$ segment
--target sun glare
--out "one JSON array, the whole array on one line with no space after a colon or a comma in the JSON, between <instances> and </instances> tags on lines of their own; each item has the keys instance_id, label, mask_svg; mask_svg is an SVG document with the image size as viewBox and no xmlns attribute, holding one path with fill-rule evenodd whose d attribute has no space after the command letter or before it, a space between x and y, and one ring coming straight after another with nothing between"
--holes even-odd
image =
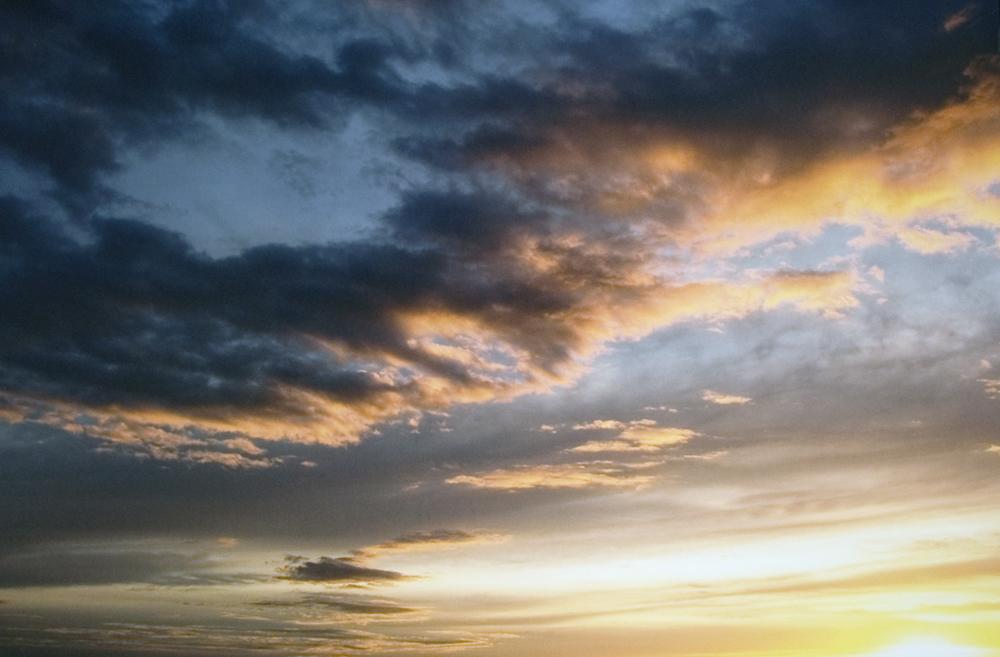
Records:
<instances>
[{"instance_id":1,"label":"sun glare","mask_svg":"<svg viewBox=\"0 0 1000 657\"><path fill-rule=\"evenodd\" d=\"M940 638L914 638L873 653L867 654L861 657L981 657L987 653L982 649L970 646L957 645Z\"/></svg>"}]
</instances>

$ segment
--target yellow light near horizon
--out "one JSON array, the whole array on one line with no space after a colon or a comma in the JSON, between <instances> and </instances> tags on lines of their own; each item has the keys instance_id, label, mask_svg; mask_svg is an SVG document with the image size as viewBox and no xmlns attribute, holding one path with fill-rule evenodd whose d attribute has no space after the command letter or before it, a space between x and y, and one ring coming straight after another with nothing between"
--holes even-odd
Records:
<instances>
[{"instance_id":1,"label":"yellow light near horizon","mask_svg":"<svg viewBox=\"0 0 1000 657\"><path fill-rule=\"evenodd\" d=\"M914 638L873 653L866 654L860 657L980 657L985 655L987 651L977 647L953 644L946 640L938 638Z\"/></svg>"}]
</instances>

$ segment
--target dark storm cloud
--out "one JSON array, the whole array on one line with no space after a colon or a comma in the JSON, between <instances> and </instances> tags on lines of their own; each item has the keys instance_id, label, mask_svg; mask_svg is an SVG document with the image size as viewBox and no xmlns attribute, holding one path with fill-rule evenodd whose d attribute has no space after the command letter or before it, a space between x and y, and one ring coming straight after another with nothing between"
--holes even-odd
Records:
<instances>
[{"instance_id":1,"label":"dark storm cloud","mask_svg":"<svg viewBox=\"0 0 1000 657\"><path fill-rule=\"evenodd\" d=\"M301 582L370 585L403 581L411 577L398 572L361 566L353 563L348 559L322 556L314 560L308 560L304 557L288 556L285 564L279 571L279 579Z\"/></svg>"},{"instance_id":2,"label":"dark storm cloud","mask_svg":"<svg viewBox=\"0 0 1000 657\"><path fill-rule=\"evenodd\" d=\"M775 3L764 13L755 2L738 4L732 15L722 16L708 9L669 20L638 36L643 44L681 43L673 63L658 62L647 46L635 48L636 54L616 58L611 52L630 53L621 44L630 37L601 26L575 30L567 45L575 52L586 53L588 68L578 72L597 80L611 80L617 92L612 107L623 115L654 122L662 120L693 128L744 131L753 136L780 137L780 125L798 130L823 128L819 115L831 104L883 106L895 113L908 113L923 104L936 103L951 93L971 58L984 50L983 33L957 40L942 34L941 23L949 11L946 3L904 3L860 3L835 1L814 3ZM745 44L723 45L729 29L742 34Z\"/></svg>"},{"instance_id":3,"label":"dark storm cloud","mask_svg":"<svg viewBox=\"0 0 1000 657\"><path fill-rule=\"evenodd\" d=\"M332 62L278 48L253 26L254 5L210 1L172 4L156 9L134 3L111 2L93 6L57 1L5 4L0 14L0 91L0 143L21 162L49 173L63 198L77 201L101 190L100 177L118 166L118 151L125 141L159 141L190 125L199 109L234 117L256 117L284 127L324 127L333 115L318 108L319 96L350 101L390 102L396 94L395 83L384 65L392 48L368 38L339 44ZM266 14L263 2L255 9Z\"/></svg>"},{"instance_id":4,"label":"dark storm cloud","mask_svg":"<svg viewBox=\"0 0 1000 657\"><path fill-rule=\"evenodd\" d=\"M255 117L280 127L323 128L359 107L390 118L401 153L450 169L486 155L518 157L558 135L599 125L625 142L645 137L696 139L706 148L747 153L763 147L777 148L790 163L803 162L824 149L866 144L912 110L935 104L952 92L970 58L993 44L992 22L981 16L951 31L942 28L948 18L966 7L961 2L889 3L773 3L765 12L754 2L721 9L696 8L660 19L642 30L629 31L559 8L556 23L539 29L501 14L482 25L461 5L433 13L420 32L392 20L391 4L358 20L358 7L314 8L316 22L334 27L328 52L304 52L289 44L278 45L267 30L282 12L264 2L247 5L205 1L150 8L128 3L103 3L96 8L61 2L13 3L3 9L0 128L4 147L21 162L46 172L58 186L59 198L76 201L114 193L100 179L119 165L121 150L129 144L174 139L204 111L231 118ZM462 77L430 81L405 78L394 64L441 63L441 39L460 32ZM511 64L501 73L483 73L466 63L477 58ZM515 52L496 50L491 30L523 46ZM464 127L465 137L450 137Z\"/></svg>"},{"instance_id":5,"label":"dark storm cloud","mask_svg":"<svg viewBox=\"0 0 1000 657\"><path fill-rule=\"evenodd\" d=\"M5 281L0 297L0 390L19 398L69 401L86 407L181 410L203 418L224 417L238 411L259 417L306 416L310 411L283 390L304 391L346 404L376 401L382 396L416 394L411 380L378 378L365 363L367 353L376 363L387 354L463 386L477 385L476 375L458 364L412 345L399 316L408 312L439 311L490 319L514 341L538 340L540 350L545 339L521 333L521 323L570 307L573 300L550 281L527 279L501 263L473 262L436 248L410 248L394 243L361 242L301 247L263 246L229 258L211 259L193 250L181 236L134 220L100 219L90 222L86 242L77 242L15 198L0 201L0 275ZM502 222L519 211L494 199L458 194L425 195L407 200L391 217L392 227L414 242L458 241L475 253L495 246L509 228ZM356 353L354 361L340 359L315 340L332 340Z\"/></svg>"},{"instance_id":6,"label":"dark storm cloud","mask_svg":"<svg viewBox=\"0 0 1000 657\"><path fill-rule=\"evenodd\" d=\"M710 153L746 157L772 148L786 169L803 166L829 150L865 147L882 138L889 127L916 110L934 106L953 93L972 57L992 49L994 21L979 21L953 33L942 28L947 17L964 6L964 2L864 3L831 1L812 3L773 2L763 11L758 3L738 3L727 9L700 8L659 20L649 27L634 32L566 12L546 40L527 33L513 37L528 50L524 58L531 75L523 78L484 77L470 85L422 90L420 107L435 107L433 99L444 98L442 113L472 121L465 135L455 138L452 124L445 128L449 136L409 135L396 142L400 152L438 167L460 170L472 163L506 158L538 163L532 156L545 147L566 155L588 147L590 140L610 140L619 147L652 139L693 142Z\"/></svg>"},{"instance_id":7,"label":"dark storm cloud","mask_svg":"<svg viewBox=\"0 0 1000 657\"><path fill-rule=\"evenodd\" d=\"M453 250L470 251L478 255L510 245L510 241L543 225L544 217L538 213L532 213L499 194L487 192L435 191L428 190L404 195L400 206L387 214L385 220L402 242L424 242Z\"/></svg>"},{"instance_id":8,"label":"dark storm cloud","mask_svg":"<svg viewBox=\"0 0 1000 657\"><path fill-rule=\"evenodd\" d=\"M437 168L455 170L477 162L494 160L507 157L517 160L526 159L534 153L551 145L548 139L524 125L514 126L505 126L488 123L470 130L463 138L401 137L396 139L394 146L402 155L418 160Z\"/></svg>"},{"instance_id":9,"label":"dark storm cloud","mask_svg":"<svg viewBox=\"0 0 1000 657\"><path fill-rule=\"evenodd\" d=\"M64 398L95 406L113 404L200 408L260 406L277 400L267 380L302 386L338 397L351 398L375 393L383 387L361 372L342 370L335 361L293 338L285 345L280 337L250 329L246 334L212 315L200 278L214 268L183 248L174 250L170 234L135 235L147 229L139 225L103 224L96 248L74 253L25 253L21 256L40 258L8 274L15 284L7 288L2 304L5 310L2 387L10 393ZM115 257L113 241L131 242L135 250ZM147 286L158 288L157 299L141 300Z\"/></svg>"}]
</instances>

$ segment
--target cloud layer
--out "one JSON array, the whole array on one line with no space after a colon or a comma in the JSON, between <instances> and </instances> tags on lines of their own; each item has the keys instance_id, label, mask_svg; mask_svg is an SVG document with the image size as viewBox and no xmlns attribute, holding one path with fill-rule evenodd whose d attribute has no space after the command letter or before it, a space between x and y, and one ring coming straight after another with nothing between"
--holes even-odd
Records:
<instances>
[{"instance_id":1,"label":"cloud layer","mask_svg":"<svg viewBox=\"0 0 1000 657\"><path fill-rule=\"evenodd\" d=\"M339 445L352 442L381 424L462 403L501 400L575 381L605 345L689 320L717 322L783 306L836 318L857 304L857 274L846 267L741 271L721 259L788 230L812 234L829 221L863 223L865 245L894 236L924 254L967 248L977 239L961 226L993 227L997 196L987 193L997 137L996 69L990 59L972 60L981 21L929 5L909 11L906 40L886 39L898 22L894 12L858 7L786 8L762 18L745 5L670 11L643 29L630 30L582 13L555 13L544 30L509 21L508 7L477 15L460 3L444 11L376 4L319 9L318 22L335 25L332 50L316 50L306 32L277 46L288 23L266 3L243 9L207 2L153 9L112 2L91 13L57 3L7 8L1 120L8 167L41 181L42 197L3 199L0 384L5 418L41 422L135 446L147 455L249 468L275 464L266 454L222 446L228 435ZM135 150L170 143L220 122L242 127L255 120L276 133L331 130L354 114L383 127L387 162L424 171L419 183L406 185L364 238L320 245L258 245L228 257L207 256L182 235L119 214L143 206L116 193L109 180ZM453 56L448 37L502 67L494 74ZM524 52L501 51L479 32L518 35ZM934 65L914 77L911 61L933 57ZM955 95L964 71L968 78L964 95ZM945 153L931 167L921 157Z\"/></svg>"}]
</instances>

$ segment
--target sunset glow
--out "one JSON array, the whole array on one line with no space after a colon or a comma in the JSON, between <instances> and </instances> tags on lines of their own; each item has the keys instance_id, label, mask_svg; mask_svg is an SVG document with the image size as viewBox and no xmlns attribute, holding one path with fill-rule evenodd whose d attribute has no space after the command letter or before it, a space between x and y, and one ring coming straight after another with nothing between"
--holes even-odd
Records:
<instances>
[{"instance_id":1,"label":"sunset glow","mask_svg":"<svg viewBox=\"0 0 1000 657\"><path fill-rule=\"evenodd\" d=\"M0 2L0 657L440 657L1000 657L1000 64L997 3L985 0L627 0L137 0Z\"/></svg>"}]
</instances>

